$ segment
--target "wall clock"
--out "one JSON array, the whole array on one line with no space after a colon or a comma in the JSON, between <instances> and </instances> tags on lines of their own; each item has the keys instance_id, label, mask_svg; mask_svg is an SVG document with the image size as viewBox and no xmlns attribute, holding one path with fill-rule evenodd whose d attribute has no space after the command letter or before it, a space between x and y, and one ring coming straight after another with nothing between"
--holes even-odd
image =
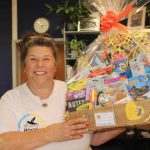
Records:
<instances>
[{"instance_id":1,"label":"wall clock","mask_svg":"<svg viewBox=\"0 0 150 150\"><path fill-rule=\"evenodd\" d=\"M35 20L34 23L34 30L38 33L43 33L47 32L50 26L50 23L48 19L44 18L39 18Z\"/></svg>"}]
</instances>

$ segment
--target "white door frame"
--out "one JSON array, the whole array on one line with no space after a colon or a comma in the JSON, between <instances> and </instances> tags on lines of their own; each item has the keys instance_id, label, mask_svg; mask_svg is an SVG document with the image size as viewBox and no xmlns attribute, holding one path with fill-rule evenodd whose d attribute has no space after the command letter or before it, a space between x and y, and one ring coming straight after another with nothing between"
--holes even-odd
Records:
<instances>
[{"instance_id":1,"label":"white door frame","mask_svg":"<svg viewBox=\"0 0 150 150\"><path fill-rule=\"evenodd\" d=\"M16 45L16 44L18 37L18 30L17 23L18 19L16 18L18 18L17 13L17 0L12 0L12 88L13 88L17 86L17 67L16 69L17 64L16 66L17 62L16 57L17 57L16 48L17 50Z\"/></svg>"}]
</instances>

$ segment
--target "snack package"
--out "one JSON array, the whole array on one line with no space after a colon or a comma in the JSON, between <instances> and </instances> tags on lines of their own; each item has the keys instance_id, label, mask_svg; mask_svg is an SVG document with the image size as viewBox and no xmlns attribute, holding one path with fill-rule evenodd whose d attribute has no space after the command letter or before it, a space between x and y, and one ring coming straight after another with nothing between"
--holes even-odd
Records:
<instances>
[{"instance_id":1,"label":"snack package","mask_svg":"<svg viewBox=\"0 0 150 150\"><path fill-rule=\"evenodd\" d=\"M86 87L86 100L89 101L92 105L94 109L98 104L99 106L99 98L100 94L102 91L104 83L104 79L100 77L96 77L98 78L88 78L87 84Z\"/></svg>"},{"instance_id":2,"label":"snack package","mask_svg":"<svg viewBox=\"0 0 150 150\"><path fill-rule=\"evenodd\" d=\"M145 75L146 73L146 68L145 67L147 66L144 66L144 62L141 55L139 55L135 58L130 60L129 62L131 70L133 77L135 77L139 75Z\"/></svg>"},{"instance_id":3,"label":"snack package","mask_svg":"<svg viewBox=\"0 0 150 150\"><path fill-rule=\"evenodd\" d=\"M104 81L105 85L104 83L103 93L104 97L107 95L112 103L118 103L123 101L124 98L125 100L128 96L128 91L126 86L127 82L127 76L118 76L120 77L107 79ZM101 97L100 95L100 99L103 99L102 95Z\"/></svg>"},{"instance_id":4,"label":"snack package","mask_svg":"<svg viewBox=\"0 0 150 150\"><path fill-rule=\"evenodd\" d=\"M137 99L139 98L150 99L150 75L148 74L146 75L142 75L128 79L128 84L127 86L129 94L133 97L133 99L139 100Z\"/></svg>"},{"instance_id":5,"label":"snack package","mask_svg":"<svg viewBox=\"0 0 150 150\"><path fill-rule=\"evenodd\" d=\"M83 104L86 104L87 102L85 98L86 94L85 95L86 88L85 90L86 86L87 80L86 78L82 78L80 79L75 81L68 84L68 90L67 97L66 110L70 112L77 111L78 108L79 110L79 106Z\"/></svg>"},{"instance_id":6,"label":"snack package","mask_svg":"<svg viewBox=\"0 0 150 150\"><path fill-rule=\"evenodd\" d=\"M88 119L90 125L89 130L101 130L107 128L141 125L150 124L149 116L150 112L149 108L150 106L150 57L150 30L142 29L128 28L124 25L120 23L128 14L132 12L136 13L135 5L137 0L125 1L127 0L84 0L84 4L89 8L91 12L99 12L101 17L100 28L101 34L87 47L87 51L78 58L74 67L74 71L73 75L68 82L67 104L66 110L68 114L67 119L82 117ZM85 80L84 84L81 83L82 80ZM143 4L139 9L143 7Z\"/></svg>"}]
</instances>

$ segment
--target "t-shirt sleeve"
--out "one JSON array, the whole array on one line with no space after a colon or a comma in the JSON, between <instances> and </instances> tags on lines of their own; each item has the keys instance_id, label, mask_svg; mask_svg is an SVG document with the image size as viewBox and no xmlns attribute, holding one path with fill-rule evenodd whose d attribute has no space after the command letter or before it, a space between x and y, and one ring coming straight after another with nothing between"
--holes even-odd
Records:
<instances>
[{"instance_id":1,"label":"t-shirt sleeve","mask_svg":"<svg viewBox=\"0 0 150 150\"><path fill-rule=\"evenodd\" d=\"M10 109L9 108L6 104L2 102L3 100L2 98L0 101L0 134L3 133L11 131L17 131L17 120L15 115L13 111Z\"/></svg>"}]
</instances>

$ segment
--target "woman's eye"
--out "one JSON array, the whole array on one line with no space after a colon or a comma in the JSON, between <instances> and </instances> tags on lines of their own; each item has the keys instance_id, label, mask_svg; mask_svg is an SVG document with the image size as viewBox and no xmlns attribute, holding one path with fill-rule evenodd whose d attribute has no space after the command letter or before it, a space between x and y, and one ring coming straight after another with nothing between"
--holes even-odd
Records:
<instances>
[{"instance_id":1,"label":"woman's eye","mask_svg":"<svg viewBox=\"0 0 150 150\"><path fill-rule=\"evenodd\" d=\"M50 60L50 58L44 58L45 62L46 61Z\"/></svg>"},{"instance_id":2,"label":"woman's eye","mask_svg":"<svg viewBox=\"0 0 150 150\"><path fill-rule=\"evenodd\" d=\"M36 61L36 58L30 58L31 61Z\"/></svg>"}]
</instances>

